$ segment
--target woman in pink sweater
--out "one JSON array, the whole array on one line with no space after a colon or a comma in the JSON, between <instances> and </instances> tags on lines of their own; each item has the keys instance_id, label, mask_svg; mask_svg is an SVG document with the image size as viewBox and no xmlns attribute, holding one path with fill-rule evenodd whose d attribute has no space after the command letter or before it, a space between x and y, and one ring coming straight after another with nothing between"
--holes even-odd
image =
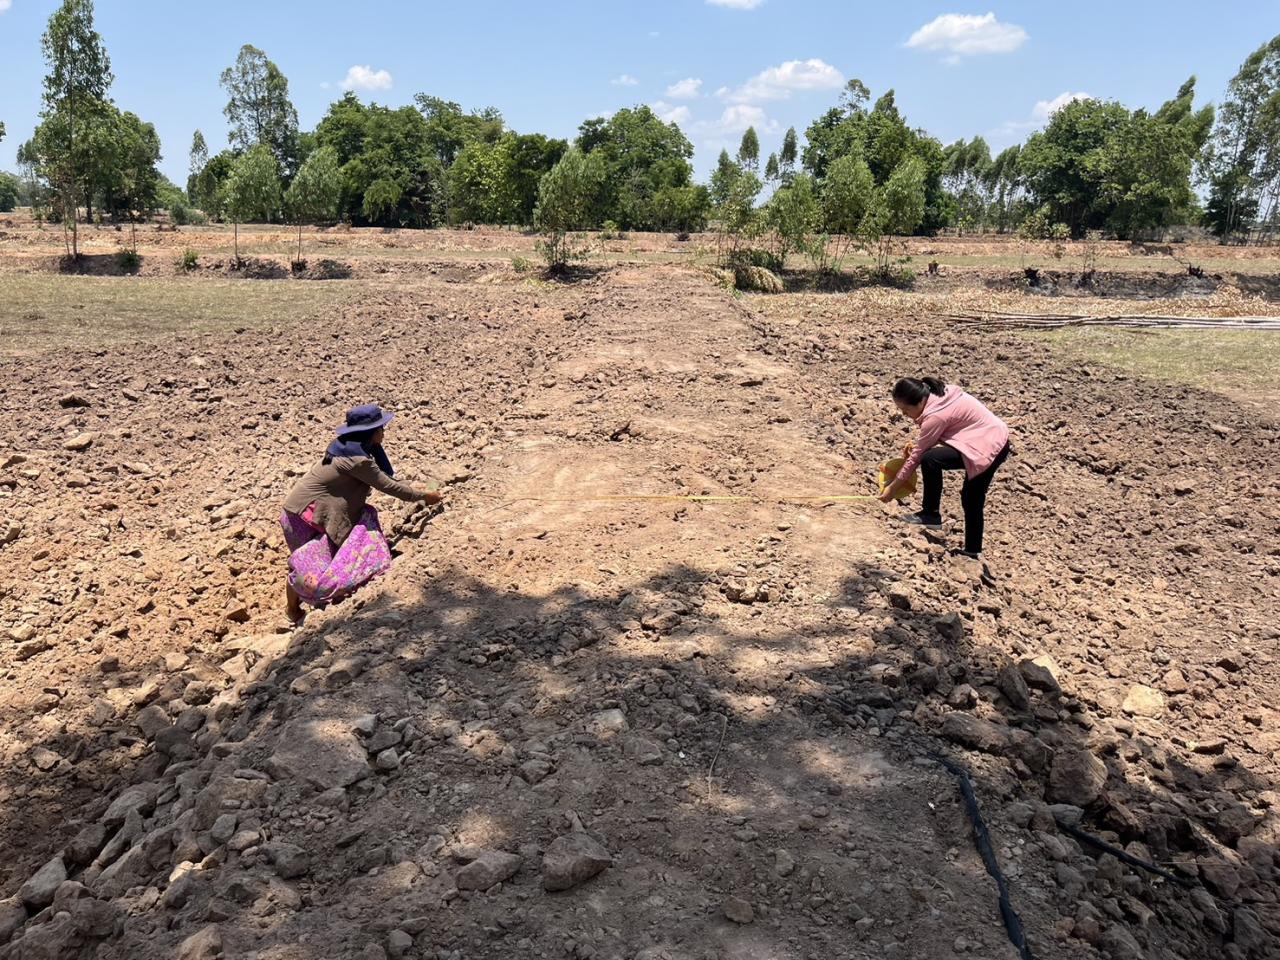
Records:
<instances>
[{"instance_id":1,"label":"woman in pink sweater","mask_svg":"<svg viewBox=\"0 0 1280 960\"><path fill-rule=\"evenodd\" d=\"M892 388L893 401L901 413L917 423L921 435L895 478L884 490L880 500L888 503L919 467L923 471L924 488L921 512L902 517L905 522L932 528L941 527L942 471L964 469L966 478L960 491L965 518L965 548L958 553L974 558L980 555L983 543L984 511L987 492L996 471L1010 453L1008 427L979 401L958 387L946 385L938 379L927 377L922 379L902 378Z\"/></svg>"}]
</instances>

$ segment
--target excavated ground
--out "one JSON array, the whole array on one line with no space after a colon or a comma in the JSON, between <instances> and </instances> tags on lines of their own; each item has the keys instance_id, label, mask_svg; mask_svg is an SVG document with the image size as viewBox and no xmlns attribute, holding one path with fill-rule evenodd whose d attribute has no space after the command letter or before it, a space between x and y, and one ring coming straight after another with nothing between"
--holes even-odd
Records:
<instances>
[{"instance_id":1,"label":"excavated ground","mask_svg":"<svg viewBox=\"0 0 1280 960\"><path fill-rule=\"evenodd\" d=\"M0 958L558 958L663 960L1014 957L954 781L932 757L941 753L967 765L1036 958L1266 958L1278 948L1280 546L1280 422L1259 407L1060 358L1046 342L947 327L909 293L737 298L684 267L615 267L570 284L531 283L510 273L473 282L409 270L323 323L93 350L60 350L0 360L0 624L3 628L0 748ZM280 622L284 548L275 517L289 484L316 459L346 406L374 399L399 413L387 443L400 475L448 481L448 508L434 515L380 502L401 556L387 577L290 633ZM920 536L878 504L776 503L781 495L873 492L874 465L910 436L886 400L893 377L936 372L988 401L1014 427L1016 452L992 488L986 566L948 556L960 530ZM590 501L621 493L755 494L750 504ZM1078 841L1059 822L1078 827L1185 881L1158 878Z\"/></svg>"}]
</instances>

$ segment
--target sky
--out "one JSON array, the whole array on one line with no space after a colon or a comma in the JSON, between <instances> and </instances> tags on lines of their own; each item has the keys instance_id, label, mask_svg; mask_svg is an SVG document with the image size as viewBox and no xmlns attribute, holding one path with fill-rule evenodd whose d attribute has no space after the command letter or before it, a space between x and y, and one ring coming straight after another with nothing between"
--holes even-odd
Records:
<instances>
[{"instance_id":1,"label":"sky","mask_svg":"<svg viewBox=\"0 0 1280 960\"><path fill-rule=\"evenodd\" d=\"M225 95L217 79L246 42L261 48L285 72L303 129L310 129L348 88L366 100L400 107L423 91L471 108L497 106L511 129L571 138L584 119L644 103L677 123L695 146L695 173L704 180L724 146L734 151L746 126L756 126L764 156L777 149L789 125L799 132L836 102L846 80L858 77L878 96L891 87L909 125L922 127L945 143L981 134L997 150L1023 139L1073 96L1087 95L1154 109L1191 74L1198 76L1198 103L1218 101L1243 58L1280 31L1280 4L1273 0L1227 0L1212 7L1188 0L1076 0L1072 3L1016 2L971 4L850 0L546 0L538 4L495 0L443 3L432 0L307 0L220 0L215 4L167 0L97 0L96 17L116 78L111 93L117 106L155 124L162 141L161 168L174 182L185 185L192 132L201 128L213 153L226 144ZM39 39L58 0L0 0L0 118L9 130L0 147L0 169L15 170L14 153L37 124L44 66Z\"/></svg>"}]
</instances>

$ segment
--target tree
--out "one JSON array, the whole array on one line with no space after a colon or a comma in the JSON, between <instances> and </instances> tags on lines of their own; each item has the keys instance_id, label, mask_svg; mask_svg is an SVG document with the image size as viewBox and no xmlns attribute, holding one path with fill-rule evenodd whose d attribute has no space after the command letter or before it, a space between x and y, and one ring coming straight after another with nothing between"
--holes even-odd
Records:
<instances>
[{"instance_id":1,"label":"tree","mask_svg":"<svg viewBox=\"0 0 1280 960\"><path fill-rule=\"evenodd\" d=\"M821 186L821 202L823 227L834 240L816 252L815 260L820 270L839 270L844 257L854 245L865 243L870 221L869 215L875 202L875 183L869 167L861 157L846 155L833 161Z\"/></svg>"},{"instance_id":2,"label":"tree","mask_svg":"<svg viewBox=\"0 0 1280 960\"><path fill-rule=\"evenodd\" d=\"M871 220L867 233L878 239L877 270L882 275L888 272L892 237L911 235L923 220L925 213L925 165L919 157L908 157L896 168L882 187L878 190L871 213Z\"/></svg>"},{"instance_id":3,"label":"tree","mask_svg":"<svg viewBox=\"0 0 1280 960\"><path fill-rule=\"evenodd\" d=\"M895 93L890 89L878 99L870 111L865 110L871 93L861 81L852 80L846 87L839 106L829 110L811 124L806 131L806 144L802 152L802 165L822 183L831 164L842 156L860 157L867 165L877 186L884 186L894 171L909 157L919 158L924 166L925 212L915 230L929 234L949 224L954 219L954 203L946 191L943 179L947 161L941 143L923 132L909 127L897 107Z\"/></svg>"},{"instance_id":4,"label":"tree","mask_svg":"<svg viewBox=\"0 0 1280 960\"><path fill-rule=\"evenodd\" d=\"M534 216L535 227L544 235L542 249L550 271L561 272L576 255L569 240L570 232L583 230L591 226L593 211L602 182L603 165L600 157L590 156L575 147L569 149L551 170L540 181L538 201Z\"/></svg>"},{"instance_id":5,"label":"tree","mask_svg":"<svg viewBox=\"0 0 1280 960\"><path fill-rule=\"evenodd\" d=\"M225 212L225 188L238 157L231 150L223 150L208 160L197 176L191 200L202 210L215 219L221 219Z\"/></svg>"},{"instance_id":6,"label":"tree","mask_svg":"<svg viewBox=\"0 0 1280 960\"><path fill-rule=\"evenodd\" d=\"M197 183L200 175L208 163L208 148L202 133L199 129L194 132L189 154L189 175L187 183L187 189L188 199L193 203L199 203L196 199Z\"/></svg>"},{"instance_id":7,"label":"tree","mask_svg":"<svg viewBox=\"0 0 1280 960\"><path fill-rule=\"evenodd\" d=\"M782 176L788 177L793 173L798 157L798 150L797 135L794 127L789 127L785 135L778 158L779 171Z\"/></svg>"},{"instance_id":8,"label":"tree","mask_svg":"<svg viewBox=\"0 0 1280 960\"><path fill-rule=\"evenodd\" d=\"M1249 226L1260 213L1262 222L1273 221L1280 192L1280 36L1276 36L1253 52L1244 62L1228 85L1202 166L1202 173L1209 186L1206 219L1218 236L1226 236Z\"/></svg>"},{"instance_id":9,"label":"tree","mask_svg":"<svg viewBox=\"0 0 1280 960\"><path fill-rule=\"evenodd\" d=\"M1107 211L1100 202L1102 162L1101 155L1107 144L1129 121L1129 112L1118 103L1084 99L1071 102L1054 113L1044 131L1032 135L1022 147L1018 162L1037 205L1046 205L1049 221L1067 223L1073 235L1080 236L1087 230L1100 228L1105 224Z\"/></svg>"},{"instance_id":10,"label":"tree","mask_svg":"<svg viewBox=\"0 0 1280 960\"><path fill-rule=\"evenodd\" d=\"M268 59L263 51L246 43L240 50L235 63L221 72L220 81L229 98L223 111L230 124L229 143L241 153L261 144L269 148L286 179L291 179L297 164L298 119L296 110L289 98L288 81L275 63Z\"/></svg>"},{"instance_id":11,"label":"tree","mask_svg":"<svg viewBox=\"0 0 1280 960\"><path fill-rule=\"evenodd\" d=\"M445 206L445 172L429 139L429 125L420 110L407 106L394 110L377 104L363 105L353 93L332 104L315 131L315 146L332 146L337 153L342 173L342 210L353 221L382 226L433 226L441 220ZM379 184L371 201L367 194L375 183Z\"/></svg>"},{"instance_id":12,"label":"tree","mask_svg":"<svg viewBox=\"0 0 1280 960\"><path fill-rule=\"evenodd\" d=\"M426 140L442 168L447 169L455 162L457 156L469 143L496 144L506 130L502 116L496 108L490 107L464 114L460 104L420 93L415 96L415 102L426 122L425 129Z\"/></svg>"},{"instance_id":13,"label":"tree","mask_svg":"<svg viewBox=\"0 0 1280 960\"><path fill-rule=\"evenodd\" d=\"M611 219L623 230L655 228L653 201L656 195L666 187L686 187L692 184L692 145L676 124L663 122L648 106L621 109L611 117L589 119L580 126L576 145L586 155L597 158L604 181L592 219L595 225Z\"/></svg>"},{"instance_id":14,"label":"tree","mask_svg":"<svg viewBox=\"0 0 1280 960\"><path fill-rule=\"evenodd\" d=\"M326 146L314 150L300 168L284 197L285 207L296 222L298 229L298 249L296 261L302 261L302 226L304 221L317 222L336 218L341 198L342 183L337 153L334 148Z\"/></svg>"},{"instance_id":15,"label":"tree","mask_svg":"<svg viewBox=\"0 0 1280 960\"><path fill-rule=\"evenodd\" d=\"M33 141L42 173L58 194L64 225L69 217L71 226L70 256L79 257L77 213L101 150L101 140L92 135L108 113L108 91L113 80L109 60L100 36L94 29L92 0L65 0L51 17L42 39L42 49L49 71L44 80L41 116L42 122Z\"/></svg>"},{"instance_id":16,"label":"tree","mask_svg":"<svg viewBox=\"0 0 1280 960\"><path fill-rule=\"evenodd\" d=\"M160 158L160 139L153 125L142 121L130 111L119 115L114 127L114 158L110 168L111 176L106 191L101 199L101 206L115 216L126 215L130 223L132 247L136 254L136 224L138 219L147 217L156 209L161 176L156 166Z\"/></svg>"},{"instance_id":17,"label":"tree","mask_svg":"<svg viewBox=\"0 0 1280 960\"><path fill-rule=\"evenodd\" d=\"M1199 111L1193 111L1195 80L1192 76L1179 90L1176 96L1150 116L1143 110L1135 111L1124 126L1109 140L1098 158L1101 175L1100 203L1106 207L1106 227L1119 236L1132 237L1146 231L1193 219L1198 203L1191 186L1192 171L1208 137L1213 122L1213 109L1208 106Z\"/></svg>"},{"instance_id":18,"label":"tree","mask_svg":"<svg viewBox=\"0 0 1280 960\"><path fill-rule=\"evenodd\" d=\"M989 175L992 159L988 145L982 137L975 137L970 141L959 140L945 148L943 152L944 165L943 182L955 202L957 224L963 229L967 227L981 231L985 225L990 201L990 180Z\"/></svg>"},{"instance_id":19,"label":"tree","mask_svg":"<svg viewBox=\"0 0 1280 960\"><path fill-rule=\"evenodd\" d=\"M279 164L269 146L259 143L250 149L235 162L225 186L225 209L235 225L234 238L236 264L241 262L238 247L238 227L241 222L270 221L280 207L281 191Z\"/></svg>"},{"instance_id":20,"label":"tree","mask_svg":"<svg viewBox=\"0 0 1280 960\"><path fill-rule=\"evenodd\" d=\"M780 176L780 167L777 153L770 153L765 168L764 178L766 182L772 182L778 180Z\"/></svg>"},{"instance_id":21,"label":"tree","mask_svg":"<svg viewBox=\"0 0 1280 960\"><path fill-rule=\"evenodd\" d=\"M5 126L3 121L0 121L0 141L3 141L5 134Z\"/></svg>"},{"instance_id":22,"label":"tree","mask_svg":"<svg viewBox=\"0 0 1280 960\"><path fill-rule=\"evenodd\" d=\"M0 212L10 212L14 210L18 202L19 192L19 181L13 175L0 171Z\"/></svg>"},{"instance_id":23,"label":"tree","mask_svg":"<svg viewBox=\"0 0 1280 960\"><path fill-rule=\"evenodd\" d=\"M710 199L707 187L696 184L682 187L663 187L653 196L652 205L653 227L658 230L688 233L705 229L710 208Z\"/></svg>"},{"instance_id":24,"label":"tree","mask_svg":"<svg viewBox=\"0 0 1280 960\"><path fill-rule=\"evenodd\" d=\"M1019 163L1020 145L1015 144L998 154L992 161L985 174L985 185L990 201L990 216L999 232L1009 232L1021 220L1023 209L1026 205L1025 196L1025 183Z\"/></svg>"},{"instance_id":25,"label":"tree","mask_svg":"<svg viewBox=\"0 0 1280 960\"><path fill-rule=\"evenodd\" d=\"M758 169L760 148L759 138L753 126L749 126L742 136L736 158L739 165L754 172Z\"/></svg>"},{"instance_id":26,"label":"tree","mask_svg":"<svg viewBox=\"0 0 1280 960\"><path fill-rule=\"evenodd\" d=\"M752 171L736 164L723 149L711 178L710 195L718 223L717 247L719 260L722 265L732 264L737 258L743 240L752 234L757 224L756 200L762 188L760 180Z\"/></svg>"},{"instance_id":27,"label":"tree","mask_svg":"<svg viewBox=\"0 0 1280 960\"><path fill-rule=\"evenodd\" d=\"M464 147L448 171L448 209L451 222L512 223L517 217L517 200L510 153L501 146L476 140Z\"/></svg>"},{"instance_id":28,"label":"tree","mask_svg":"<svg viewBox=\"0 0 1280 960\"><path fill-rule=\"evenodd\" d=\"M809 249L811 235L819 228L822 222L822 212L814 180L809 174L800 174L789 183L783 184L770 199L764 211L765 222L772 231L775 239L775 248L780 264L784 267L789 254Z\"/></svg>"}]
</instances>

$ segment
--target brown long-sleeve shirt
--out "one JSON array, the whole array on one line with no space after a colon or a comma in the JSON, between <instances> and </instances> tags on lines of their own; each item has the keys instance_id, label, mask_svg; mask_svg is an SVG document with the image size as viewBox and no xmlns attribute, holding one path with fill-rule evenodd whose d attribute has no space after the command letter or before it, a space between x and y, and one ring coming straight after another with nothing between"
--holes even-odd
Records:
<instances>
[{"instance_id":1,"label":"brown long-sleeve shirt","mask_svg":"<svg viewBox=\"0 0 1280 960\"><path fill-rule=\"evenodd\" d=\"M313 516L315 523L323 528L333 544L341 545L360 518L371 490L375 488L401 500L416 501L424 499L427 494L384 473L370 456L353 457L338 457L314 467L294 485L284 504L284 510L297 515L302 515L310 504L315 504Z\"/></svg>"}]
</instances>

